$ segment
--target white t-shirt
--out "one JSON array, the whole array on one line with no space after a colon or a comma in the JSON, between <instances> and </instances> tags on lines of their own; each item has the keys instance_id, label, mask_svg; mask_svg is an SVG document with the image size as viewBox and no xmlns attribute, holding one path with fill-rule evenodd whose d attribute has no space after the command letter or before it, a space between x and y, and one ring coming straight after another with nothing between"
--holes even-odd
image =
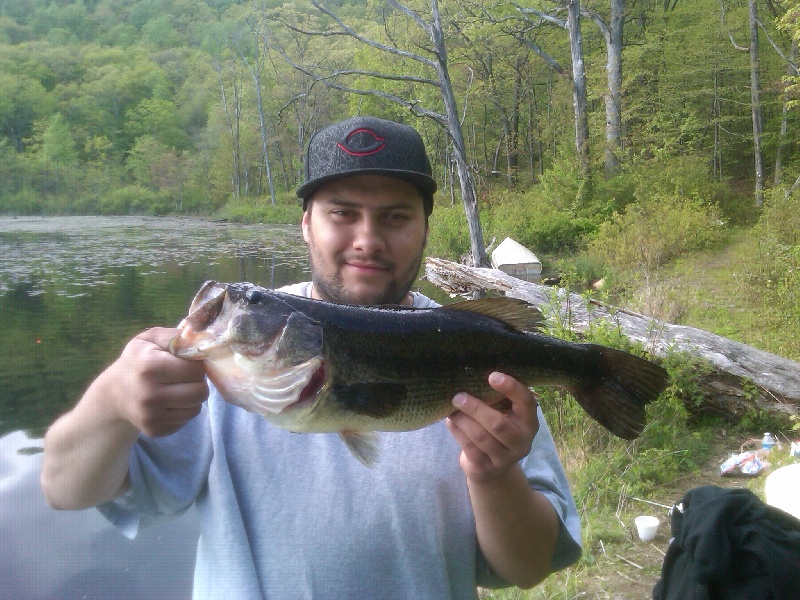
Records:
<instances>
[{"instance_id":1,"label":"white t-shirt","mask_svg":"<svg viewBox=\"0 0 800 600\"><path fill-rule=\"evenodd\" d=\"M98 508L128 537L134 537L139 528L176 516L195 504L201 527L194 578L194 598L360 599L477 598L476 586L501 587L509 585L492 572L479 549L465 477L459 466L460 449L442 421L416 431L380 433L381 459L372 469L355 460L337 434L297 434L275 427L261 417L225 402L213 388L200 414L177 433L160 439L140 436L131 453L129 466L131 489L127 494ZM546 495L562 522L553 564L555 570L569 565L580 557L580 526L578 514L548 428L540 411L540 427L529 455L521 462L532 488ZM425 295L414 293L414 306L421 308L438 306ZM286 292L308 296L308 283L282 288Z\"/></svg>"}]
</instances>

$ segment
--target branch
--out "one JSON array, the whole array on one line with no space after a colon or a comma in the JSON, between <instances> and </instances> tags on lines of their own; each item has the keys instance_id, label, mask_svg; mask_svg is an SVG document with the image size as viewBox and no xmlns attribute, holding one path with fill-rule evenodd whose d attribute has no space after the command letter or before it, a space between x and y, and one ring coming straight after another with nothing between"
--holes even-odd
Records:
<instances>
[{"instance_id":1,"label":"branch","mask_svg":"<svg viewBox=\"0 0 800 600\"><path fill-rule=\"evenodd\" d=\"M734 48L739 51L745 52L749 52L750 50L749 46L744 47L737 45L733 37L731 30L725 25L726 17L723 0L720 0L721 16L721 25L727 29L728 35L731 42Z\"/></svg>"},{"instance_id":2,"label":"branch","mask_svg":"<svg viewBox=\"0 0 800 600\"><path fill-rule=\"evenodd\" d=\"M793 185L787 191L785 195L785 200L788 200L796 189L800 186L800 176L798 176Z\"/></svg>"},{"instance_id":3,"label":"branch","mask_svg":"<svg viewBox=\"0 0 800 600\"><path fill-rule=\"evenodd\" d=\"M515 8L521 13L525 15L532 14L537 16L544 21L549 22L559 27L566 29L567 25L567 22L552 15L530 8L524 8L514 3Z\"/></svg>"},{"instance_id":4,"label":"branch","mask_svg":"<svg viewBox=\"0 0 800 600\"><path fill-rule=\"evenodd\" d=\"M605 22L601 14L591 9L581 6L581 15L589 17L596 25L600 30L607 42L610 41L611 33L609 26Z\"/></svg>"},{"instance_id":5,"label":"branch","mask_svg":"<svg viewBox=\"0 0 800 600\"><path fill-rule=\"evenodd\" d=\"M561 75L565 74L564 70L558 62L535 43L523 37L514 34L515 39L530 49L539 56L554 70Z\"/></svg>"},{"instance_id":6,"label":"branch","mask_svg":"<svg viewBox=\"0 0 800 600\"><path fill-rule=\"evenodd\" d=\"M312 5L335 21L344 33L367 45L387 53L416 61L435 69L436 65L435 62L420 55L374 41L359 34L347 25L334 13L325 7L317 0L311 0ZM317 33L309 32L308 35L317 35Z\"/></svg>"},{"instance_id":7,"label":"branch","mask_svg":"<svg viewBox=\"0 0 800 600\"><path fill-rule=\"evenodd\" d=\"M399 2L395 0L386 0L388 4L401 11L414 21L427 32L430 38L432 35L430 26L420 15Z\"/></svg>"},{"instance_id":8,"label":"branch","mask_svg":"<svg viewBox=\"0 0 800 600\"><path fill-rule=\"evenodd\" d=\"M407 100L398 96L377 90L365 90L341 84L331 79L338 76L348 74L363 74L385 79L394 79L421 83L427 81L420 78L397 76L376 73L353 71L336 71L327 76L322 76L295 62L280 48L271 46L276 51L280 53L290 66L311 78L314 82L318 82L328 87L348 93L373 96L385 99L406 107L416 115L431 118L446 127L446 116L420 106L418 101ZM439 87L437 82L433 82L435 86Z\"/></svg>"},{"instance_id":9,"label":"branch","mask_svg":"<svg viewBox=\"0 0 800 600\"><path fill-rule=\"evenodd\" d=\"M769 42L778 55L786 62L796 75L800 74L797 64L793 62L786 56L773 39L770 34L760 20L761 19L756 19L756 22L766 35Z\"/></svg>"}]
</instances>

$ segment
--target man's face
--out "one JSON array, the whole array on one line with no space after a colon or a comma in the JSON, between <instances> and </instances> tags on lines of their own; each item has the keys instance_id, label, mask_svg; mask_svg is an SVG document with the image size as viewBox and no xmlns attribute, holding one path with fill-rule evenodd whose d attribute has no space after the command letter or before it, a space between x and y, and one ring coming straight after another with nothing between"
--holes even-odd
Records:
<instances>
[{"instance_id":1,"label":"man's face","mask_svg":"<svg viewBox=\"0 0 800 600\"><path fill-rule=\"evenodd\" d=\"M313 287L312 296L318 299L351 304L409 304L408 293L418 273L427 239L428 229L421 196L413 185L401 179L376 175L359 175L328 182L314 194L302 219L303 235L309 249Z\"/></svg>"}]
</instances>

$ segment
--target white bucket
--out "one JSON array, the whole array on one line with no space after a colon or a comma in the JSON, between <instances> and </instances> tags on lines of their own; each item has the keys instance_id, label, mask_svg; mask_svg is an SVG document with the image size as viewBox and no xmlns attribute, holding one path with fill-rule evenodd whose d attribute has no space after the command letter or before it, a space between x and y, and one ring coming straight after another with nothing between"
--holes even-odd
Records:
<instances>
[{"instance_id":1,"label":"white bucket","mask_svg":"<svg viewBox=\"0 0 800 600\"><path fill-rule=\"evenodd\" d=\"M642 541L651 541L655 538L660 522L658 518L651 516L638 516L635 520L635 522L639 536Z\"/></svg>"}]
</instances>

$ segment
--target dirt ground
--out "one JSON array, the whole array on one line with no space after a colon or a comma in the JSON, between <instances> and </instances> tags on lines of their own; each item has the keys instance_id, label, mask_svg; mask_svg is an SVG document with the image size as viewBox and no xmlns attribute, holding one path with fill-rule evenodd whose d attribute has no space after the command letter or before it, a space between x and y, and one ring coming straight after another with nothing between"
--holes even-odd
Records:
<instances>
[{"instance_id":1,"label":"dirt ground","mask_svg":"<svg viewBox=\"0 0 800 600\"><path fill-rule=\"evenodd\" d=\"M763 488L763 480L770 472L770 467L755 477L744 476L722 477L719 473L719 466L729 454L723 448L712 454L703 469L690 477L678 481L659 497L639 500L628 499L619 512L619 519L627 531L628 541L617 542L612 551L600 544L584 549L584 553L590 553L597 562L597 568L591 570L605 574L585 578L580 585L585 590L573 596L577 599L640 600L651 600L653 588L660 578L662 565L670 542L670 526L669 509L642 501L647 500L668 506L678 503L689 490L698 486L711 485L727 488L749 488L763 498L758 488ZM638 537L633 519L640 514L648 514L658 517L661 522L655 539L651 542L643 542Z\"/></svg>"}]
</instances>

